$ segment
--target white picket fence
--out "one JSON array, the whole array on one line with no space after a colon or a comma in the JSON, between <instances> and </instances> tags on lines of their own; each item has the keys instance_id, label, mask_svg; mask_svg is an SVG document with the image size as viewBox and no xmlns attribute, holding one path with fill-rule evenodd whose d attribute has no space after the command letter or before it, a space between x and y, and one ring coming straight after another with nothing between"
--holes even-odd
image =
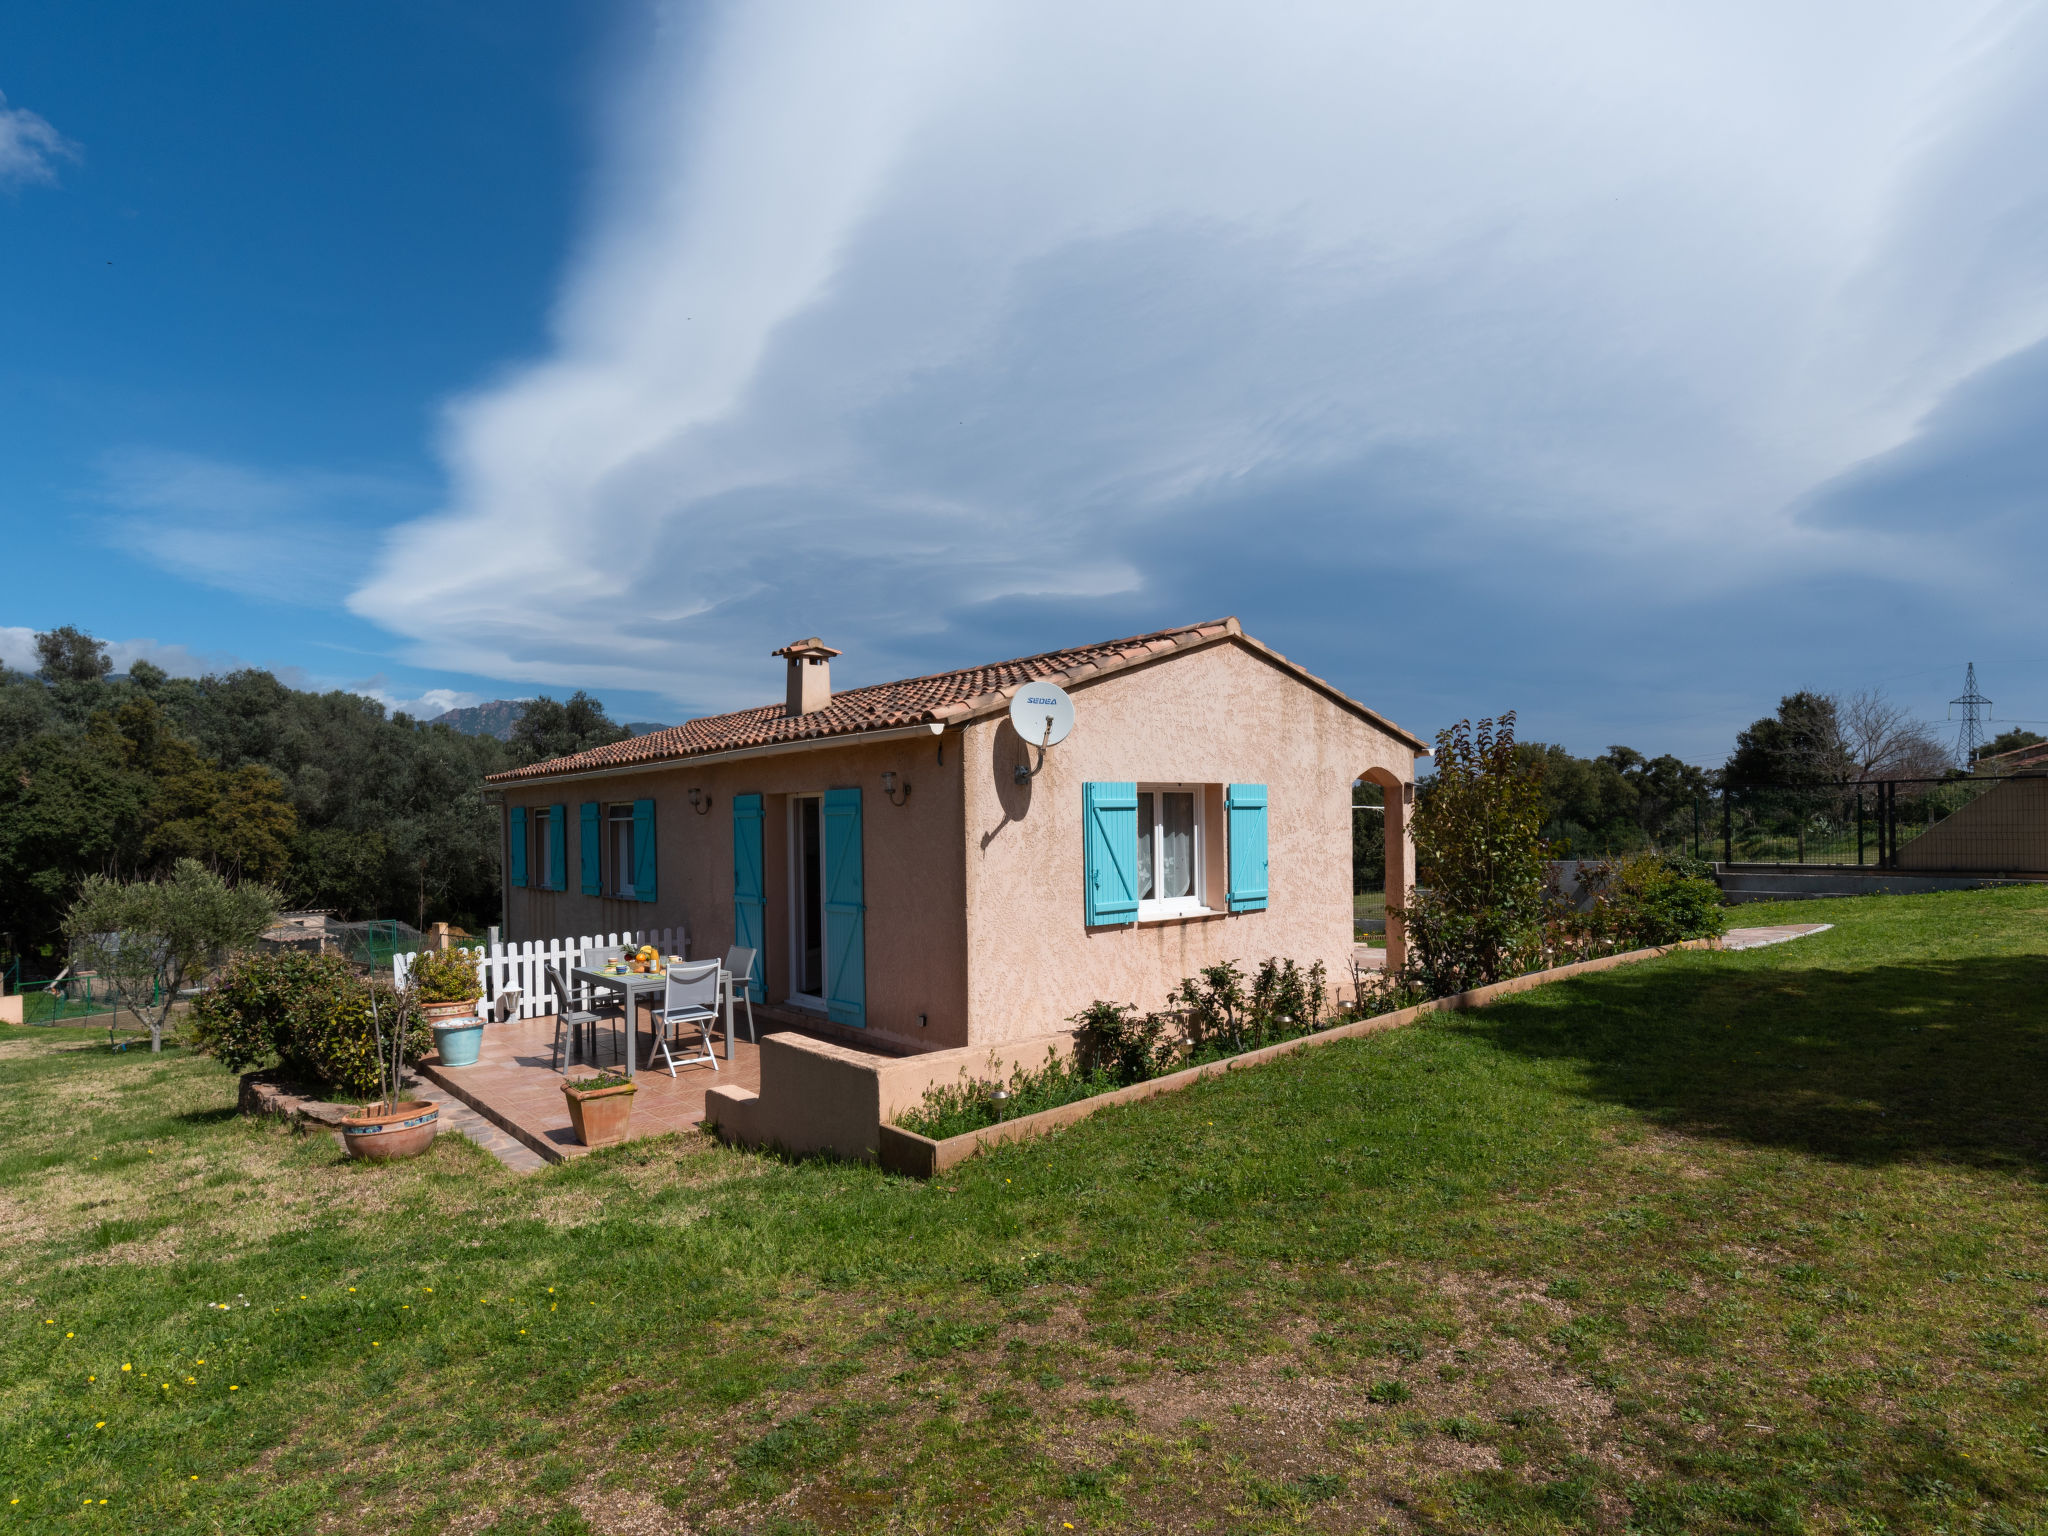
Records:
<instances>
[{"instance_id":1,"label":"white picket fence","mask_svg":"<svg viewBox=\"0 0 2048 1536\"><path fill-rule=\"evenodd\" d=\"M507 989L518 988L522 994L517 1016L527 1018L553 1013L554 1004L545 984L543 970L548 964L581 965L588 954L615 952L621 945L654 945L662 953L688 955L687 930L665 928L464 948L477 956L482 996L492 1000ZM402 985L418 952L393 954L393 985Z\"/></svg>"}]
</instances>

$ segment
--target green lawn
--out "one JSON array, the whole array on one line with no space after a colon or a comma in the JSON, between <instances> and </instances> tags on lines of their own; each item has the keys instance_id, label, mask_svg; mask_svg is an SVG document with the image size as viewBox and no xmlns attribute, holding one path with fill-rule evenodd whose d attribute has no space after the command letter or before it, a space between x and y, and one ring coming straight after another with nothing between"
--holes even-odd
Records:
<instances>
[{"instance_id":1,"label":"green lawn","mask_svg":"<svg viewBox=\"0 0 2048 1536\"><path fill-rule=\"evenodd\" d=\"M2048 891L2021 890L1742 909L1742 920L1830 919L1835 932L1759 953L1671 955L1368 1041L1336 1044L1000 1151L924 1186L856 1167L737 1154L693 1138L640 1143L522 1180L454 1137L408 1167L352 1167L330 1140L236 1117L232 1079L202 1059L94 1050L91 1031L0 1031L0 1284L0 1496L8 1530L405 1532L1282 1530L2007 1532L2048 1530L2046 1122Z\"/></svg>"}]
</instances>

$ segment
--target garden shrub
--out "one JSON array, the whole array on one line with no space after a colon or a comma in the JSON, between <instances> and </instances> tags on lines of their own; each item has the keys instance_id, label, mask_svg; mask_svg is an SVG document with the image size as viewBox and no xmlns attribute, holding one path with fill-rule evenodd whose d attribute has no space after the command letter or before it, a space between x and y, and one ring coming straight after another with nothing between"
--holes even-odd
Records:
<instances>
[{"instance_id":1,"label":"garden shrub","mask_svg":"<svg viewBox=\"0 0 2048 1536\"><path fill-rule=\"evenodd\" d=\"M288 952L244 954L230 963L215 986L195 1003L189 1031L194 1045L238 1072L262 1065L274 1056L287 1074L309 1086L362 1100L378 1094L379 1085L371 1010L372 998L387 1023L398 1015L399 999L390 987L364 979L340 955ZM415 1016L409 1020L404 1056L410 1064L434 1049L431 1031Z\"/></svg>"},{"instance_id":2,"label":"garden shrub","mask_svg":"<svg viewBox=\"0 0 2048 1536\"><path fill-rule=\"evenodd\" d=\"M1141 1082L1187 1067L1321 1030L1332 1024L1326 967L1319 961L1304 970L1291 959L1268 958L1250 977L1232 961L1209 967L1174 988L1168 1011L1141 1013L1134 1005L1098 1000L1068 1021L1077 1026L1074 1061L1066 1065L1054 1054L1037 1070L1016 1069L1008 1080L966 1078L928 1090L920 1107L896 1118L900 1126L938 1140Z\"/></svg>"},{"instance_id":3,"label":"garden shrub","mask_svg":"<svg viewBox=\"0 0 2048 1536\"><path fill-rule=\"evenodd\" d=\"M1727 929L1720 887L1700 869L1705 861L1679 856L1640 855L1593 869L1589 883L1594 892L1594 912L1603 929L1624 949L1660 946L1698 938L1720 937Z\"/></svg>"},{"instance_id":4,"label":"garden shrub","mask_svg":"<svg viewBox=\"0 0 2048 1536\"><path fill-rule=\"evenodd\" d=\"M1165 1071L1174 1051L1168 1036L1174 1022L1166 1014L1141 1012L1133 1005L1098 1000L1069 1020L1077 1026L1075 1063L1084 1070L1111 1078L1120 1086L1142 1082Z\"/></svg>"},{"instance_id":5,"label":"garden shrub","mask_svg":"<svg viewBox=\"0 0 2048 1536\"><path fill-rule=\"evenodd\" d=\"M1482 719L1475 730L1464 720L1437 733L1434 778L1418 798L1413 820L1419 887L1405 907L1392 908L1405 922L1413 981L1429 996L1443 996L1522 974L1541 964L1545 936L1547 852L1542 836L1541 762L1516 754L1513 711L1496 721Z\"/></svg>"},{"instance_id":6,"label":"garden shrub","mask_svg":"<svg viewBox=\"0 0 2048 1536\"><path fill-rule=\"evenodd\" d=\"M476 953L455 946L444 950L425 950L415 956L412 966L412 976L417 988L416 1000L422 1004L446 1003L473 1000L481 996Z\"/></svg>"}]
</instances>

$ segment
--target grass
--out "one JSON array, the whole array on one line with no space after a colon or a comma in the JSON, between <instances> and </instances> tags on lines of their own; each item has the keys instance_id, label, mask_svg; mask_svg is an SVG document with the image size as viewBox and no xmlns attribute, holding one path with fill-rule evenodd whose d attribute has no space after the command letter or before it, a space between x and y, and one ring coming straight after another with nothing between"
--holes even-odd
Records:
<instances>
[{"instance_id":1,"label":"grass","mask_svg":"<svg viewBox=\"0 0 2048 1536\"><path fill-rule=\"evenodd\" d=\"M1743 909L1744 920L1833 920L1834 932L1762 952L1675 955L1224 1078L978 1159L927 1185L823 1161L789 1163L681 1137L631 1144L522 1180L455 1137L403 1167L348 1165L330 1140L235 1116L233 1079L189 1055L108 1054L88 1030L0 1031L0 1434L0 1512L16 1530L376 1532L1187 1530L2038 1532L2048 1483L2048 1226L2043 1209L2048 892L2024 889Z\"/></svg>"}]
</instances>

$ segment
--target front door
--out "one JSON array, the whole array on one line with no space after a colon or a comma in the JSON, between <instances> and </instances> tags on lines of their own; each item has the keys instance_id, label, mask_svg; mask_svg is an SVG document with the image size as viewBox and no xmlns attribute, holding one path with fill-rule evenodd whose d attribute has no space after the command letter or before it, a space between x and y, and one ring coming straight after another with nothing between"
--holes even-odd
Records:
<instances>
[{"instance_id":1,"label":"front door","mask_svg":"<svg viewBox=\"0 0 2048 1536\"><path fill-rule=\"evenodd\" d=\"M826 1010L825 987L825 853L821 796L792 796L790 803L791 894L791 991L793 1000L822 1011Z\"/></svg>"}]
</instances>

